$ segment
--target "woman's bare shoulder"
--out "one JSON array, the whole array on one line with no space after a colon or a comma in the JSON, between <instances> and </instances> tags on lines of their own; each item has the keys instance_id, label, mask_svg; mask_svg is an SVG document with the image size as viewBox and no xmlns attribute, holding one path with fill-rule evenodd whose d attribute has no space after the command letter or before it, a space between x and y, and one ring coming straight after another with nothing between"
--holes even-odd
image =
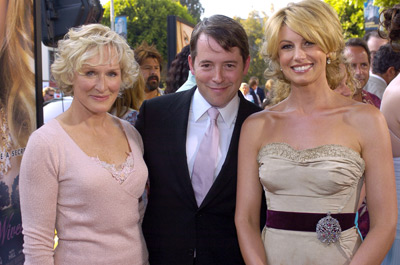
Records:
<instances>
[{"instance_id":1,"label":"woman's bare shoulder","mask_svg":"<svg viewBox=\"0 0 400 265\"><path fill-rule=\"evenodd\" d=\"M362 121L359 119L366 120L371 120L378 119L383 116L382 115L382 114L378 108L370 104L369 104L357 102L355 103L347 106L347 111L348 117L356 120L357 121Z\"/></svg>"}]
</instances>

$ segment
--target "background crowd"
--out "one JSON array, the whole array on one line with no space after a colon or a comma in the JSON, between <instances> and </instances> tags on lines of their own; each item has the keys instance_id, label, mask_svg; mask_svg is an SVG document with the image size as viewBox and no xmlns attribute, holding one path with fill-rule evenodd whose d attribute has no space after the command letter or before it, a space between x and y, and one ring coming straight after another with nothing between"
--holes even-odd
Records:
<instances>
[{"instance_id":1,"label":"background crowd","mask_svg":"<svg viewBox=\"0 0 400 265\"><path fill-rule=\"evenodd\" d=\"M21 163L20 182L22 221L26 264L359 264L398 264L400 260L400 230L398 222L398 203L400 188L400 129L398 105L400 79L400 4L383 11L383 30L370 33L363 38L344 39L342 27L336 13L329 5L317 0L304 0L281 9L270 17L265 28L265 43L260 51L266 62L266 85L260 85L257 76L244 80L250 65L249 38L240 23L221 14L204 19L195 26L189 44L178 53L168 72L165 91L161 86L162 57L155 46L144 42L133 50L122 37L105 26L92 24L70 29L65 38L59 42L57 56L52 66L52 74L60 90L72 96L71 106L62 113L31 134ZM56 90L47 88L43 95L49 101ZM54 230L59 238L58 246L54 248Z\"/></svg>"}]
</instances>

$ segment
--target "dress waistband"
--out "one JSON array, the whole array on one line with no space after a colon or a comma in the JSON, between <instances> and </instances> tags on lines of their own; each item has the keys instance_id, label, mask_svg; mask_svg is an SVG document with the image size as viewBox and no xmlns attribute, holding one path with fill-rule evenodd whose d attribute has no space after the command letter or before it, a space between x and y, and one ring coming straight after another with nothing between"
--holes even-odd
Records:
<instances>
[{"instance_id":1,"label":"dress waistband","mask_svg":"<svg viewBox=\"0 0 400 265\"><path fill-rule=\"evenodd\" d=\"M319 221L327 216L327 214L319 213L312 213L290 212L275 211L271 210L267 210L267 217L266 226L270 228L280 229L285 230L300 231L309 232L315 232L317 225ZM339 223L342 231L346 230L354 226L355 219L356 213L340 213L338 214L330 214L331 217L336 219Z\"/></svg>"}]
</instances>

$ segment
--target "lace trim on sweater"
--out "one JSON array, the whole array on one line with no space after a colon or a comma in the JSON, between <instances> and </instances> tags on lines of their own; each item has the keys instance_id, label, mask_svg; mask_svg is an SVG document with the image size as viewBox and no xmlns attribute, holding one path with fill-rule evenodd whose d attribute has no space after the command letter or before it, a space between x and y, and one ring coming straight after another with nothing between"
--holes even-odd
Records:
<instances>
[{"instance_id":1,"label":"lace trim on sweater","mask_svg":"<svg viewBox=\"0 0 400 265\"><path fill-rule=\"evenodd\" d=\"M134 163L133 154L134 153L130 152L127 157L126 161L122 164L118 166L114 164L110 164L106 162L102 161L97 157L90 157L108 171L112 176L121 185L134 170Z\"/></svg>"}]
</instances>

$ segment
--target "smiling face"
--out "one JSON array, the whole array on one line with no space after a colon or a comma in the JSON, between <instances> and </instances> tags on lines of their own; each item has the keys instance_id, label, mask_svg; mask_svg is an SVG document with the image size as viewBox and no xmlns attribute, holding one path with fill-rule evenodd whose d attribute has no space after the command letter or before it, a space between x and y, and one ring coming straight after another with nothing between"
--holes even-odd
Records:
<instances>
[{"instance_id":1,"label":"smiling face","mask_svg":"<svg viewBox=\"0 0 400 265\"><path fill-rule=\"evenodd\" d=\"M279 32L279 49L278 56L282 71L286 78L295 86L306 86L326 79L326 63L327 55L320 49L318 45L310 42L305 39L300 35L290 29L288 26L284 25Z\"/></svg>"},{"instance_id":2,"label":"smiling face","mask_svg":"<svg viewBox=\"0 0 400 265\"><path fill-rule=\"evenodd\" d=\"M195 77L198 88L200 93L207 101L212 106L221 108L226 106L234 97L237 93L241 84L243 77L248 71L250 56L244 65L243 58L238 47L234 47L227 51L225 50L211 37L202 33L198 39L197 48L197 55L194 62L191 56L189 56L189 63L192 73Z\"/></svg>"},{"instance_id":3,"label":"smiling face","mask_svg":"<svg viewBox=\"0 0 400 265\"><path fill-rule=\"evenodd\" d=\"M104 58L103 62L100 62L98 56L95 56L91 59L87 60L85 64L83 64L82 69L74 74L73 87L74 94L73 105L80 109L87 111L92 114L100 114L105 113L109 110L116 99L121 86L121 71L119 63L115 54L115 50L111 49L111 53L106 46L104 49Z\"/></svg>"}]
</instances>

